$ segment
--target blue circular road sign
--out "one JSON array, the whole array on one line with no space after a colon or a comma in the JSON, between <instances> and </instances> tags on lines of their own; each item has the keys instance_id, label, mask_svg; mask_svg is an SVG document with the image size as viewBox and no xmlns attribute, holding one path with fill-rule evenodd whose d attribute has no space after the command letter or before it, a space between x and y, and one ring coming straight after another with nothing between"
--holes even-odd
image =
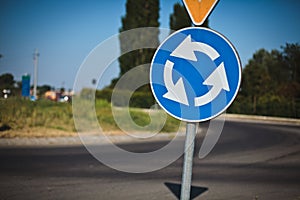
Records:
<instances>
[{"instance_id":1,"label":"blue circular road sign","mask_svg":"<svg viewBox=\"0 0 300 200\"><path fill-rule=\"evenodd\" d=\"M221 34L211 29L196 27L190 27L175 32L168 37L158 48L152 60L150 71L150 83L153 94L159 105L168 113L172 116L183 121L198 122L209 120L217 116L225 111L233 101L237 94L241 83L241 65L239 57L233 45Z\"/></svg>"}]
</instances>

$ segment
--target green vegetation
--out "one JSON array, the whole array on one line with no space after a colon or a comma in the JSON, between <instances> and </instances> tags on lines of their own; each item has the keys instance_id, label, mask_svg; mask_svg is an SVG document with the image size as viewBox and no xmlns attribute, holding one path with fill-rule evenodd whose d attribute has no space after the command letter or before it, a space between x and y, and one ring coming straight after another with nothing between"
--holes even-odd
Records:
<instances>
[{"instance_id":1,"label":"green vegetation","mask_svg":"<svg viewBox=\"0 0 300 200\"><path fill-rule=\"evenodd\" d=\"M263 49L260 50L255 53L243 70L241 90L237 98L229 110L229 112L236 113L259 115L277 116L284 117L300 118L300 44L287 44L282 47L282 51L274 50L270 52Z\"/></svg>"},{"instance_id":2,"label":"green vegetation","mask_svg":"<svg viewBox=\"0 0 300 200\"><path fill-rule=\"evenodd\" d=\"M165 119L160 110L142 110L141 108L150 108L155 102L148 84L139 88L131 94L131 88L138 80L148 80L149 68L155 49L139 49L128 52L141 44L159 44L159 31L152 30L130 35L121 35L119 39L122 56L119 57L120 69L120 76L112 81L111 85L101 91L94 91L90 89L82 89L80 96L85 97L80 100L80 109L73 111L71 104L54 102L43 99L34 102L21 98L21 82L15 81L13 75L9 74L0 75L0 93L2 98L2 89L8 89L12 91L8 99L0 99L0 137L16 137L9 131L19 131L23 133L28 130L36 129L40 133L50 129L62 133L67 132L76 134L73 117L73 112L78 112L81 117L80 122L83 127L96 127L96 123L91 123L95 113L89 113L87 108L91 106L95 107L96 116L103 131L116 131L121 132L119 126L128 129L132 128L128 122L127 110L123 107L127 105L126 99L130 99L129 104L130 117L139 127L134 130L139 131L148 126L149 130L155 130ZM234 113L300 118L300 44L287 44L280 50L267 51L262 49L255 53L243 70L241 89L237 98L227 112ZM127 0L126 7L126 14L122 18L121 32L140 27L159 27L159 1ZM191 21L184 7L180 4L175 4L173 12L170 16L170 29L177 30L191 25ZM167 115L166 122L162 128L162 132L175 132L179 127L179 121ZM38 88L40 97L52 87L45 85ZM130 76L124 78L125 73L141 65L146 66L137 70ZM109 102L119 107L114 117ZM96 102L92 105L89 99L93 99L93 92L95 92ZM116 101L111 97L114 90L116 95L120 95ZM125 84L116 85L121 76ZM116 124L115 116L122 120ZM151 117L159 120L151 123ZM208 27L208 20L202 25Z\"/></svg>"},{"instance_id":3,"label":"green vegetation","mask_svg":"<svg viewBox=\"0 0 300 200\"><path fill-rule=\"evenodd\" d=\"M73 117L72 105L68 103L53 102L48 100L40 100L33 102L26 99L16 98L0 99L0 137L12 137L10 131L26 131L34 129L40 132L49 129L61 132L63 136L65 132L76 134ZM112 114L111 104L105 100L97 99L94 106L95 106L96 114L98 121L104 132L116 131L121 132L118 127ZM150 123L150 119L148 111L140 109L130 109L130 113L131 117L136 124L143 127ZM162 130L164 132L173 132L177 130L180 121L168 117L166 122ZM80 116L85 116L87 122L86 126L91 125L88 124L91 113L82 113ZM85 105L91 105L83 100L82 102L82 108L85 108ZM41 136L48 136L41 133L37 133ZM84 112L88 109L79 109ZM124 108L120 108L120 110L125 110ZM121 111L116 114L122 113Z\"/></svg>"},{"instance_id":4,"label":"green vegetation","mask_svg":"<svg viewBox=\"0 0 300 200\"><path fill-rule=\"evenodd\" d=\"M120 77L133 68L140 65L150 63L154 53L156 49L139 49L126 53L126 50L131 49L129 50L135 49L142 44L154 44L159 45L159 30L153 31L145 31L141 32L142 36L137 34L129 35L120 35L120 42L121 56L119 57L120 69ZM159 0L146 1L142 0L127 0L126 5L126 14L122 18L122 27L120 28L120 32L142 27L159 27L159 21L158 23L159 15ZM148 73L146 71L141 73Z\"/></svg>"},{"instance_id":5,"label":"green vegetation","mask_svg":"<svg viewBox=\"0 0 300 200\"><path fill-rule=\"evenodd\" d=\"M151 92L137 91L133 93L131 97L128 95L130 95L128 91L124 90L115 90L119 93L117 94L119 97L121 97L116 100L112 101L111 97L113 92L113 89L108 88L101 90L97 90L95 95L97 99L103 99L109 102L113 101L112 102L113 104L117 106L126 106L127 104L124 99L130 98L129 105L130 107L141 108L149 108L156 103Z\"/></svg>"},{"instance_id":6,"label":"green vegetation","mask_svg":"<svg viewBox=\"0 0 300 200\"><path fill-rule=\"evenodd\" d=\"M42 127L61 130L66 131L74 131L74 126L72 120L72 108L70 104L58 103L46 100L41 100L34 102L30 101L26 99L16 98L9 98L5 100L1 99L0 102L0 111L1 109L0 118L0 123L1 125L13 130L30 128L35 127Z\"/></svg>"},{"instance_id":7,"label":"green vegetation","mask_svg":"<svg viewBox=\"0 0 300 200\"><path fill-rule=\"evenodd\" d=\"M9 90L10 90L10 94L7 96L21 96L22 86L22 81L17 81L15 80L13 75L9 73L5 73L5 74L0 75L0 97L4 96L3 95L2 92L4 89ZM37 93L38 97L42 98L47 91L51 90L51 86L47 85L43 85L41 86L37 86ZM33 86L32 87L33 89Z\"/></svg>"},{"instance_id":8,"label":"green vegetation","mask_svg":"<svg viewBox=\"0 0 300 200\"><path fill-rule=\"evenodd\" d=\"M103 95L105 95L110 89L114 89L117 83L123 75L135 67L143 65L145 66L144 70L135 71L135 77L138 77L143 80L149 80L149 72L151 60L156 50L155 48L146 48L140 49L140 46L149 46L149 44L159 46L159 29L141 29L138 31L132 32L129 34L119 34L121 56L118 59L120 66L120 73L118 78L114 79L109 87L105 89ZM142 0L127 0L126 5L126 14L121 18L122 24L119 31L122 32L137 28L146 27L159 27L159 0L146 1ZM155 102L148 84L139 88L134 92L132 101L130 106L145 108L150 108ZM126 84L119 85L118 90L130 90L134 83L126 82Z\"/></svg>"}]
</instances>

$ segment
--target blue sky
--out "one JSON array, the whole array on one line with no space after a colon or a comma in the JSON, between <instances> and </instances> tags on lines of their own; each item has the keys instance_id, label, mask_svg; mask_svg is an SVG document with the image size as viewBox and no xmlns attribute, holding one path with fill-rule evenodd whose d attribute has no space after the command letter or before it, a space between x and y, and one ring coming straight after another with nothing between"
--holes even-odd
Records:
<instances>
[{"instance_id":1,"label":"blue sky","mask_svg":"<svg viewBox=\"0 0 300 200\"><path fill-rule=\"evenodd\" d=\"M82 62L92 49L104 40L117 33L121 25L121 17L125 15L125 0L104 1L98 0L0 0L0 52L3 56L0 60L0 74L7 73L12 73L16 80L21 80L21 76L26 73L33 75L33 53L36 47L40 53L39 62L39 72L38 85L48 84L57 88L64 87L68 89L72 88L76 74ZM300 1L296 0L220 0L210 17L210 27L226 36L236 48L241 58L242 65L245 66L254 53L261 48L270 49L278 49L286 43L300 43ZM162 28L169 28L169 16L172 12L174 4L181 0L160 0L160 23ZM116 66L107 76L107 84L111 78L118 75L120 69Z\"/></svg>"}]
</instances>

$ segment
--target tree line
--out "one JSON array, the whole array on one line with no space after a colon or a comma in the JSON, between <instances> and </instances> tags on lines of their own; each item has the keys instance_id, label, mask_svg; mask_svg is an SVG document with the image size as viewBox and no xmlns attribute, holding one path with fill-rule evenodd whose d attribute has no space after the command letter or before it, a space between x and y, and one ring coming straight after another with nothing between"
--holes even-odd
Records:
<instances>
[{"instance_id":1,"label":"tree line","mask_svg":"<svg viewBox=\"0 0 300 200\"><path fill-rule=\"evenodd\" d=\"M21 97L22 93L22 81L16 80L15 80L14 76L10 73L5 73L1 75L0 76L0 98L3 97L3 92L4 90L8 90L10 91L9 96L20 97ZM53 87L49 85L45 84L43 85L37 86L37 95L40 97L44 96L44 95L47 91L54 90L54 87ZM64 88L60 88L60 91L64 91L65 90ZM33 89L33 86L31 86L31 89Z\"/></svg>"},{"instance_id":2,"label":"tree line","mask_svg":"<svg viewBox=\"0 0 300 200\"><path fill-rule=\"evenodd\" d=\"M261 49L256 52L244 67L242 73L242 81L240 90L236 99L233 104L229 107L228 112L234 113L264 115L273 116L291 117L300 118L300 44L287 43L278 50L276 49L269 51ZM145 64L148 66L147 70L140 71L138 76L143 77L148 77L151 60L156 49L138 49L127 53L123 52L127 49L133 49L127 45L135 46L137 43L141 43L150 38L153 44L159 44L159 32L155 31L144 35L134 35L125 37L119 36L122 57L119 57L120 71L119 77L113 80L110 85L103 89L96 91L96 98L106 99L107 101L111 101L111 96L117 82L128 71L138 66ZM141 27L159 27L159 0L146 1L144 0L127 0L126 5L126 14L121 18L122 23L119 32ZM130 100L130 106L134 107L149 108L156 103L151 92L149 85L144 85L134 92ZM170 29L174 31L186 27L190 27L192 23L185 9L182 4L176 3L173 7L173 12L170 16ZM11 78L6 75L5 80L0 76L0 86L11 87L12 84L14 88L20 88ZM203 26L208 27L208 19ZM126 86L123 86L122 90L127 90ZM87 93L85 89L82 94ZM118 102L112 102L113 104Z\"/></svg>"},{"instance_id":3,"label":"tree line","mask_svg":"<svg viewBox=\"0 0 300 200\"><path fill-rule=\"evenodd\" d=\"M274 116L291 117L300 118L300 45L296 43L296 44L287 43L278 50L274 50L268 51L264 49L261 49L256 52L244 68L242 74L242 82L239 94L238 94L237 98L229 110L229 112L249 114L266 115Z\"/></svg>"},{"instance_id":4,"label":"tree line","mask_svg":"<svg viewBox=\"0 0 300 200\"><path fill-rule=\"evenodd\" d=\"M274 50L268 51L262 48L256 52L243 69L241 87L238 96L228 111L234 113L251 114L300 118L300 48L299 44L290 44L288 43L279 50ZM126 7L126 14L122 19L122 25L120 32L135 28L142 27L159 26L158 18L159 4L158 0L151 1L137 0L127 0ZM123 55L119 58L120 68L120 77L133 68L142 64L150 63L155 51L147 49L134 51ZM186 27L190 27L192 23L188 15L186 10L182 4L176 3L173 7L173 12L170 16L170 29L174 31ZM141 88L134 93L130 100L131 104L130 106L148 108L152 106L155 102L148 85ZM100 98L104 98L110 101L111 92L118 79L117 77L110 86L101 91L96 91L96 97ZM128 41L140 42L141 38L148 38L146 37L137 38L133 36L134 38L120 38L121 52L125 45L128 45ZM157 35L153 42L158 43L158 33L151 33ZM209 24L207 19L203 26L208 27ZM148 74L148 71L142 72Z\"/></svg>"}]
</instances>

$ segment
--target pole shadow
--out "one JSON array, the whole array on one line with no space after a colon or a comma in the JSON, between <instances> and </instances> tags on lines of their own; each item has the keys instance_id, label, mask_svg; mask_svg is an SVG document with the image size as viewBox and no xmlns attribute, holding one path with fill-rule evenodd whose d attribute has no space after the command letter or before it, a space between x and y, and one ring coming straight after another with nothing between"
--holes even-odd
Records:
<instances>
[{"instance_id":1,"label":"pole shadow","mask_svg":"<svg viewBox=\"0 0 300 200\"><path fill-rule=\"evenodd\" d=\"M176 199L180 199L181 189L181 184L179 184L166 182L164 183L169 190L178 198ZM191 186L190 200L194 199L195 198L208 190L209 189L205 187Z\"/></svg>"}]
</instances>

